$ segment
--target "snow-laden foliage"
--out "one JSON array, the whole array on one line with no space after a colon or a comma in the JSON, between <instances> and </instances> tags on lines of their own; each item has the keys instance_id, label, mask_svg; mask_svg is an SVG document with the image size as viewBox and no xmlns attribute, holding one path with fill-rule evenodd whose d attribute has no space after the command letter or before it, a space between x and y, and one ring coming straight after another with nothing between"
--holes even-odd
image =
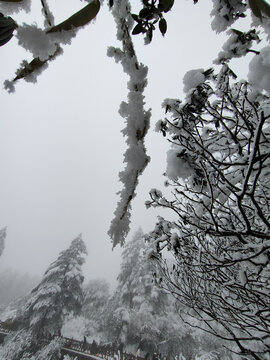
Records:
<instances>
[{"instance_id":1,"label":"snow-laden foliage","mask_svg":"<svg viewBox=\"0 0 270 360\"><path fill-rule=\"evenodd\" d=\"M61 340L57 337L44 346L32 356L28 359L31 360L47 360L52 359L52 360L61 358L61 351L60 353L61 347Z\"/></svg>"},{"instance_id":2,"label":"snow-laden foliage","mask_svg":"<svg viewBox=\"0 0 270 360\"><path fill-rule=\"evenodd\" d=\"M262 49L259 55L254 57L250 63L249 66L249 72L248 77L249 81L254 87L260 91L263 90L267 91L269 95L270 93L270 46L268 45Z\"/></svg>"},{"instance_id":3,"label":"snow-laden foliage","mask_svg":"<svg viewBox=\"0 0 270 360\"><path fill-rule=\"evenodd\" d=\"M102 314L110 296L110 284L104 279L93 279L88 282L84 289L84 301L82 309L82 314L87 318L91 320L98 321L102 316Z\"/></svg>"},{"instance_id":4,"label":"snow-laden foliage","mask_svg":"<svg viewBox=\"0 0 270 360\"><path fill-rule=\"evenodd\" d=\"M270 6L268 2L264 0L250 0L246 1L238 0L212 0L213 6L211 13L211 15L213 18L211 23L212 29L218 33L225 31L233 25L237 25L237 20L245 17L251 12L254 21L253 22L255 26L262 26L265 30L268 35L269 28ZM194 0L195 3L199 0Z\"/></svg>"},{"instance_id":5,"label":"snow-laden foliage","mask_svg":"<svg viewBox=\"0 0 270 360\"><path fill-rule=\"evenodd\" d=\"M59 338L55 338L48 342L44 343L38 338L33 338L33 333L29 330L21 330L10 335L3 347L0 347L0 358L3 360L52 360L60 358L60 354L61 342Z\"/></svg>"},{"instance_id":6,"label":"snow-laden foliage","mask_svg":"<svg viewBox=\"0 0 270 360\"><path fill-rule=\"evenodd\" d=\"M31 0L22 0L20 1L1 1L0 6L0 11L6 14L11 14L15 13L15 14L20 12L23 11L28 13L31 9Z\"/></svg>"},{"instance_id":7,"label":"snow-laden foliage","mask_svg":"<svg viewBox=\"0 0 270 360\"><path fill-rule=\"evenodd\" d=\"M24 320L35 333L39 332L39 336L47 336L57 334L61 328L64 317L73 313L75 314L80 311L83 299L83 292L82 287L83 277L81 271L81 267L85 261L83 257L87 254L85 245L80 235L79 237L73 240L69 248L61 253L55 262L51 264L45 273L39 285L32 290L31 296L25 306L24 313Z\"/></svg>"},{"instance_id":8,"label":"snow-laden foliage","mask_svg":"<svg viewBox=\"0 0 270 360\"><path fill-rule=\"evenodd\" d=\"M212 0L213 4L213 8L211 14L213 18L211 25L213 30L217 32L221 32L227 30L235 21L244 16L244 12L246 11L246 5L244 1L240 0Z\"/></svg>"},{"instance_id":9,"label":"snow-laden foliage","mask_svg":"<svg viewBox=\"0 0 270 360\"><path fill-rule=\"evenodd\" d=\"M124 343L127 350L135 353L139 347L142 356L148 352L152 353L157 350L169 356L174 356L179 353L179 349L183 347L184 342L183 338L187 335L188 331L184 324L179 318L171 298L157 287L153 281L152 274L154 269L148 256L151 251L145 243L142 231L138 230L130 241L126 243L122 256L121 268L118 278L118 285L107 307L107 317L104 330L108 340L112 342Z\"/></svg>"},{"instance_id":10,"label":"snow-laden foliage","mask_svg":"<svg viewBox=\"0 0 270 360\"><path fill-rule=\"evenodd\" d=\"M103 340L102 333L100 330L100 323L101 319L99 319L99 322L90 319L83 316L76 316L74 317L68 317L65 321L61 330L61 333L64 337L77 340L83 342L86 337L88 343L92 343L94 341L99 341Z\"/></svg>"},{"instance_id":11,"label":"snow-laden foliage","mask_svg":"<svg viewBox=\"0 0 270 360\"><path fill-rule=\"evenodd\" d=\"M84 299L81 311L81 315L67 318L62 328L61 332L63 336L82 341L86 338L88 343L92 343L93 340L98 341L104 341L103 329L104 330L105 314L108 301L110 297L109 288L109 283L103 279L93 279L88 282L84 288Z\"/></svg>"},{"instance_id":12,"label":"snow-laden foliage","mask_svg":"<svg viewBox=\"0 0 270 360\"><path fill-rule=\"evenodd\" d=\"M253 42L259 42L260 40L258 33L255 29L250 30L246 33L235 29L231 29L227 32L230 35L227 41L223 44L221 53L220 51L217 58L213 63L220 64L230 61L233 58L239 58L245 55L249 52L254 52L258 54L260 53L255 51L251 49Z\"/></svg>"},{"instance_id":13,"label":"snow-laden foliage","mask_svg":"<svg viewBox=\"0 0 270 360\"><path fill-rule=\"evenodd\" d=\"M2 229L0 231L0 256L1 256L4 250L5 245L6 233L6 228Z\"/></svg>"},{"instance_id":14,"label":"snow-laden foliage","mask_svg":"<svg viewBox=\"0 0 270 360\"><path fill-rule=\"evenodd\" d=\"M138 177L142 174L150 159L146 154L146 149L144 143L145 137L148 131L151 112L144 109L144 97L143 93L147 83L147 75L148 69L138 61L130 34L132 22L129 2L125 0L115 0L112 11L117 27L117 39L122 42L122 48L108 48L108 55L114 57L116 61L121 63L123 70L129 76L128 87L128 102L122 102L119 112L126 122L126 126L122 131L123 135L126 136L126 142L128 147L124 155L125 169L119 173L119 177L124 186L120 193L120 200L114 213L115 216L112 222L108 233L115 247L119 242L122 246L129 231L131 203L136 194L135 192L138 182Z\"/></svg>"},{"instance_id":15,"label":"snow-laden foliage","mask_svg":"<svg viewBox=\"0 0 270 360\"><path fill-rule=\"evenodd\" d=\"M78 360L76 356L75 358L68 355L64 355L64 356L63 360Z\"/></svg>"},{"instance_id":16,"label":"snow-laden foliage","mask_svg":"<svg viewBox=\"0 0 270 360\"><path fill-rule=\"evenodd\" d=\"M83 292L82 287L83 277L81 273L81 267L84 262L84 257L86 254L86 247L80 235L72 241L70 247L66 250L61 252L56 261L51 264L45 273L39 285L32 290L31 295L24 306L21 317L16 320L18 329L12 336L8 338L6 344L1 350L1 359L5 360L34 359L44 360L54 359L60 348L60 344L57 338L51 338L59 334L63 324L64 319L69 315L78 313L81 308L83 300Z\"/></svg>"},{"instance_id":17,"label":"snow-laden foliage","mask_svg":"<svg viewBox=\"0 0 270 360\"><path fill-rule=\"evenodd\" d=\"M30 82L36 82L39 74L48 67L48 63L53 60L63 52L61 45L70 44L73 37L75 37L78 31L95 18L100 8L100 0L92 0L80 10L61 23L56 25L54 23L54 17L49 8L47 0L41 0L42 13L44 16L44 28L38 27L36 23L30 24L23 23L17 26L16 36L18 39L18 44L33 55L33 60L30 62L23 60L16 72L16 76L11 80L6 80L3 85L8 92L15 92L15 83L22 78ZM31 0L26 0L11 2L0 0L0 11L7 15L25 10L29 12L31 8Z\"/></svg>"},{"instance_id":18,"label":"snow-laden foliage","mask_svg":"<svg viewBox=\"0 0 270 360\"><path fill-rule=\"evenodd\" d=\"M148 235L148 239L157 248L152 257L158 261L162 275L157 281L174 295L179 301L190 309L186 314L185 319L194 318L201 322L206 330L238 347L233 350L246 358L267 359L270 339L269 326L270 289L269 285L270 267L269 255L270 243L269 233L270 227L269 215L270 199L269 177L270 167L270 100L268 94L255 91L246 81L234 82L235 75L225 64L219 73L215 74L210 70L203 72L206 78L195 87L192 80L186 101L166 100L163 105L171 118L158 122L157 129L169 136L172 147L168 154L167 176L168 180L167 185L173 187L173 197L169 199L164 197L161 191L153 189L150 194L151 198L146 205L170 209L177 214L177 221L167 221L160 217L155 229ZM168 249L174 261L169 264L163 256L163 249Z\"/></svg>"},{"instance_id":19,"label":"snow-laden foliage","mask_svg":"<svg viewBox=\"0 0 270 360\"><path fill-rule=\"evenodd\" d=\"M217 352L220 356L225 356L225 352L220 341L215 341L213 337L186 326L179 316L178 311L180 311L181 307L177 309L173 298L159 288L153 279L153 274L158 280L160 274L158 269L153 263L151 259L154 252L154 248L151 243L145 244L144 235L140 229L134 235L132 239L126 243L122 256L121 267L118 279L118 285L114 293L110 299L107 307L103 314L104 322L103 328L104 339L113 343L124 343L126 351L144 357L148 351L151 355L155 351L166 356L170 359L174 359L176 355L182 354L182 359L193 359L197 356L207 353L212 350Z\"/></svg>"},{"instance_id":20,"label":"snow-laden foliage","mask_svg":"<svg viewBox=\"0 0 270 360\"><path fill-rule=\"evenodd\" d=\"M23 359L25 360L30 358L33 347L37 347L37 342L35 341L34 343L31 331L24 330L20 330L13 334L12 335L6 342L3 347L0 347L0 358L4 360L19 360Z\"/></svg>"}]
</instances>

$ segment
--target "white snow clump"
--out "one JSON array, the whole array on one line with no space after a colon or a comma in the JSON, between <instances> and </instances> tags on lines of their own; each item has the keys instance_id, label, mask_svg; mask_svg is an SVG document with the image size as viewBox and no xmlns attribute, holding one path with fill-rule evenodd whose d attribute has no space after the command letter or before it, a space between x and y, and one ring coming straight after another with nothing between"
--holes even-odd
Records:
<instances>
[{"instance_id":1,"label":"white snow clump","mask_svg":"<svg viewBox=\"0 0 270 360\"><path fill-rule=\"evenodd\" d=\"M30 12L31 6L31 0L21 0L23 1L15 2L14 1L2 2L0 4L0 11L6 15L9 15L14 13L18 13L22 11L22 10L28 13Z\"/></svg>"},{"instance_id":2,"label":"white snow clump","mask_svg":"<svg viewBox=\"0 0 270 360\"><path fill-rule=\"evenodd\" d=\"M14 83L13 81L5 80L4 83L4 89L8 91L8 93L13 93L15 92L15 88Z\"/></svg>"},{"instance_id":3,"label":"white snow clump","mask_svg":"<svg viewBox=\"0 0 270 360\"><path fill-rule=\"evenodd\" d=\"M183 80L184 87L183 90L186 94L187 93L195 88L200 84L204 82L205 78L205 77L204 73L203 75L204 69L199 68L201 69L194 69L189 71L184 75Z\"/></svg>"},{"instance_id":4,"label":"white snow clump","mask_svg":"<svg viewBox=\"0 0 270 360\"><path fill-rule=\"evenodd\" d=\"M168 178L174 181L176 181L180 178L185 179L193 175L194 171L193 170L188 163L183 159L179 157L179 149L170 149L167 153L167 163L166 174Z\"/></svg>"},{"instance_id":5,"label":"white snow clump","mask_svg":"<svg viewBox=\"0 0 270 360\"><path fill-rule=\"evenodd\" d=\"M34 25L24 24L17 29L17 36L19 44L27 50L28 50L32 53L34 57L38 57L40 60L44 60L48 59L48 55L52 55L56 52L57 48L56 44L53 42L51 40L43 30Z\"/></svg>"},{"instance_id":6,"label":"white snow clump","mask_svg":"<svg viewBox=\"0 0 270 360\"><path fill-rule=\"evenodd\" d=\"M268 45L261 50L259 55L255 55L251 61L249 65L249 69L248 78L249 82L254 86L254 88L261 90L264 90L270 93L270 45Z\"/></svg>"}]
</instances>

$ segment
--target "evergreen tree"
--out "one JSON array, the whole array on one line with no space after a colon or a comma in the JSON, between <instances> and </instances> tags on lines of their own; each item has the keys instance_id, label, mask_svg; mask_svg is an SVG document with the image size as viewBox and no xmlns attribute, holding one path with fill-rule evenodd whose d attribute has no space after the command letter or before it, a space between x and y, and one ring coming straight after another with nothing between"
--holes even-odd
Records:
<instances>
[{"instance_id":1,"label":"evergreen tree","mask_svg":"<svg viewBox=\"0 0 270 360\"><path fill-rule=\"evenodd\" d=\"M82 341L86 338L89 343L93 341L102 341L104 338L103 334L104 324L104 316L110 294L109 293L109 284L106 280L102 279L93 279L88 282L84 289L84 299L81 311L81 315L77 316L71 316L67 318L63 326L61 331L64 337L74 338L74 339Z\"/></svg>"},{"instance_id":2,"label":"evergreen tree","mask_svg":"<svg viewBox=\"0 0 270 360\"><path fill-rule=\"evenodd\" d=\"M108 282L104 279L93 279L88 282L84 290L85 296L83 305L82 310L82 314L87 318L93 320L97 320L101 317L105 307L106 307L108 300L110 296L109 288L110 286Z\"/></svg>"},{"instance_id":3,"label":"evergreen tree","mask_svg":"<svg viewBox=\"0 0 270 360\"><path fill-rule=\"evenodd\" d=\"M80 311L83 300L83 294L82 287L83 277L81 273L81 267L84 262L84 255L87 254L85 245L80 236L73 240L69 248L61 253L56 261L51 264L45 273L43 278L39 285L32 290L32 295L26 304L24 320L28 323L35 333L39 333L41 336L45 336L57 334L61 328L64 317L68 314L72 313L76 314Z\"/></svg>"},{"instance_id":4,"label":"evergreen tree","mask_svg":"<svg viewBox=\"0 0 270 360\"><path fill-rule=\"evenodd\" d=\"M122 342L136 351L138 347L145 352L157 350L160 342L164 344L173 339L179 344L182 336L186 330L176 313L171 299L160 289L154 283L152 277L153 267L148 258L148 248L144 240L144 235L142 230L138 230L130 241L128 241L122 254L122 260L120 273L118 277L118 286L108 306L107 330L110 341ZM167 346L166 353L170 351Z\"/></svg>"},{"instance_id":5,"label":"evergreen tree","mask_svg":"<svg viewBox=\"0 0 270 360\"><path fill-rule=\"evenodd\" d=\"M60 345L54 338L50 343L49 339L54 335L59 335L63 322L64 318L72 313L76 314L80 311L83 300L83 292L82 287L83 277L81 273L81 267L84 262L84 255L87 254L85 245L80 235L73 241L68 249L61 252L56 261L51 264L45 273L39 285L33 289L30 297L25 305L22 317L19 320L19 328L11 338L7 342L0 353L2 359L10 360L29 359L57 359L60 347Z\"/></svg>"}]
</instances>

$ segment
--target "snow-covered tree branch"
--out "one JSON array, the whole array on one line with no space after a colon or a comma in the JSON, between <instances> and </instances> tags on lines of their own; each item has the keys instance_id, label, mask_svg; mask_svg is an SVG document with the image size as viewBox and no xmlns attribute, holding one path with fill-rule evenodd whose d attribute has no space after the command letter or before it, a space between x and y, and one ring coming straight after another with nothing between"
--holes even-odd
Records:
<instances>
[{"instance_id":1,"label":"snow-covered tree branch","mask_svg":"<svg viewBox=\"0 0 270 360\"><path fill-rule=\"evenodd\" d=\"M148 239L154 242L156 249L152 256L159 264L163 274L161 285L168 289L178 300L190 309L185 316L197 319L203 323L206 330L238 346L237 354L258 359L268 359L269 329L269 270L270 228L269 215L270 197L268 177L269 172L270 120L270 100L268 95L257 92L247 83L243 81L232 83L235 76L226 64L218 74L200 69L189 72L184 79L187 95L185 103L175 100L165 100L164 105L171 118L158 123L157 128L169 137L172 147L169 151L167 169L168 185L174 189L172 199L165 198L159 190L151 190L151 199L146 205L171 209L177 216L177 221L173 222L160 218L155 229L148 235ZM172 265L168 265L162 254L165 248L171 253L174 259Z\"/></svg>"},{"instance_id":2,"label":"snow-covered tree branch","mask_svg":"<svg viewBox=\"0 0 270 360\"><path fill-rule=\"evenodd\" d=\"M123 190L120 193L120 199L115 213L115 217L112 221L109 233L115 246L119 243L123 245L129 230L131 202L135 196L135 192L138 182L138 178L145 168L149 161L149 157L146 154L146 149L144 144L144 140L148 130L151 111L144 109L144 98L143 91L147 84L147 67L139 63L135 51L130 34L130 30L133 22L131 16L129 3L127 1L115 0L112 10L117 27L117 39L122 42L122 49L109 47L108 55L114 57L117 62L121 62L123 69L129 76L128 87L128 101L121 104L119 112L122 117L126 119L126 126L122 131L127 138L126 142L128 146L124 156L124 161L126 164L125 170L119 173L119 177L124 186Z\"/></svg>"}]
</instances>

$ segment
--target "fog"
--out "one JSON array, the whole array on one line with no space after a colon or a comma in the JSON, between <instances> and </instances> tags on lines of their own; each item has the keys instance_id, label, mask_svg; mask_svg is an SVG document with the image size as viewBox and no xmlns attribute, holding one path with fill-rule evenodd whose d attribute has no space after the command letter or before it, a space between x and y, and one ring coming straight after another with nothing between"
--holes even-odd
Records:
<instances>
[{"instance_id":1,"label":"fog","mask_svg":"<svg viewBox=\"0 0 270 360\"><path fill-rule=\"evenodd\" d=\"M0 262L0 271L8 268L40 276L57 256L81 232L89 253L84 270L87 279L104 277L114 285L120 264L121 247L112 251L111 241L107 234L118 199L117 192L122 189L118 179L118 172L123 170L123 154L126 146L121 131L125 123L118 113L119 104L126 98L126 77L122 72L121 66L106 56L107 46L117 45L114 21L105 3L95 21L81 30L70 46L65 46L63 55L51 63L38 79L37 84L19 81L14 95L1 90L0 143L0 227L8 226L5 250ZM161 135L154 132L155 122L165 115L160 105L165 97L182 97L182 79L186 71L195 68L210 68L225 38L215 34L211 29L209 15L211 5L201 1L195 6L192 1L176 1L173 10L167 14L168 31L164 39L156 30L152 44L145 46L142 36L133 37L139 60L149 67L149 82L146 92L146 108L152 108L151 128L145 142L152 161L141 177L136 198L132 205L132 220L130 236L139 226L146 232L152 229L160 210L146 209L144 204L152 187L162 188L164 179L162 175L166 168L166 151L170 146ZM1 49L1 65L0 82L12 78L22 59L32 57L19 47L15 37ZM51 2L57 24L82 6L81 1L68 1ZM39 4L35 4L31 15L11 15L15 20L41 23Z\"/></svg>"}]
</instances>

